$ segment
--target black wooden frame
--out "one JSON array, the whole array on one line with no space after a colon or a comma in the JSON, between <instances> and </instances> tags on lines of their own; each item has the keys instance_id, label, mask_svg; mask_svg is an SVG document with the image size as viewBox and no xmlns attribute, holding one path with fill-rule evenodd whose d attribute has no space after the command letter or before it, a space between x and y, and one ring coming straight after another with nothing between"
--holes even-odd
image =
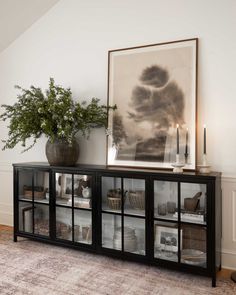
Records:
<instances>
[{"instance_id":1,"label":"black wooden frame","mask_svg":"<svg viewBox=\"0 0 236 295\"><path fill-rule=\"evenodd\" d=\"M14 164L14 239L15 243L18 236L49 243L107 255L118 258L154 265L201 275L211 277L212 281L212 286L216 287L216 272L221 269L221 234L222 226L221 205L222 201L221 190L221 173L200 174L193 172L186 172L182 174L175 174L171 172L151 170L113 168L104 166L92 165L81 165L74 167L52 167L45 163L22 163L20 164ZM206 227L207 259L207 264L206 268L181 263L180 258L180 245L178 251L178 262L176 262L154 258L154 221L164 221L154 216L154 180L169 181L178 183L178 204L180 204L181 193L180 188L180 183L196 183L205 184L207 188L207 208L206 225L197 225ZM123 179L128 178L141 179L145 180L146 193L146 215L141 217L124 213L124 204L123 200L121 213L117 213L121 218L123 226L124 216L144 219L146 228L145 239L146 250L145 255L138 255L124 251L124 243L122 237L122 251L102 247L102 218L101 181L103 176L121 178L121 184L123 189ZM92 215L92 245L88 244L58 239L56 237L56 206L55 173L80 174L86 174L92 176L92 209L90 210ZM50 189L49 214L50 233L48 237L40 235L34 233L34 223L32 233L24 232L19 229L19 202L24 202L34 205L34 193L31 201L21 201L18 197L19 173L23 170L32 171L32 185L34 185L34 176L37 171L48 172L49 176ZM178 230L184 222L180 220L180 206L178 206L179 218L178 216ZM71 209L73 215L74 209L72 203ZM195 223L186 222L190 225L194 225ZM114 214L110 213L105 210L104 213L109 214ZM180 230L177 231L180 239ZM78 210L86 210L84 209L75 209Z\"/></svg>"}]
</instances>

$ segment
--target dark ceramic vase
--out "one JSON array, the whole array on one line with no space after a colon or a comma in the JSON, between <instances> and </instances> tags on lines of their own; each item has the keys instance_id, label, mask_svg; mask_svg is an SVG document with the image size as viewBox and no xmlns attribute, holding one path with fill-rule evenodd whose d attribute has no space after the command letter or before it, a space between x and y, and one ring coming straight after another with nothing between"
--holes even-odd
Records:
<instances>
[{"instance_id":1,"label":"dark ceramic vase","mask_svg":"<svg viewBox=\"0 0 236 295\"><path fill-rule=\"evenodd\" d=\"M46 144L46 154L48 161L51 166L74 166L76 163L79 156L79 147L78 143L75 138L72 143L73 144L69 144L65 141L61 139L57 139L53 142L52 143L49 139Z\"/></svg>"}]
</instances>

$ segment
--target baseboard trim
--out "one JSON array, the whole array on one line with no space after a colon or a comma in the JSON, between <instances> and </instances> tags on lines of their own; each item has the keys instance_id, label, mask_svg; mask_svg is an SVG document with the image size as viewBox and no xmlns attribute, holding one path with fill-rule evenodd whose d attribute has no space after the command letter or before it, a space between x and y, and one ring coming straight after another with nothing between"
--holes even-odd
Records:
<instances>
[{"instance_id":1,"label":"baseboard trim","mask_svg":"<svg viewBox=\"0 0 236 295\"><path fill-rule=\"evenodd\" d=\"M228 251L228 253L224 252L222 252L222 268L227 269L236 270L236 256L235 252L231 251Z\"/></svg>"},{"instance_id":2,"label":"baseboard trim","mask_svg":"<svg viewBox=\"0 0 236 295\"><path fill-rule=\"evenodd\" d=\"M7 213L2 211L0 211L0 224L9 226L13 226L13 215L11 213Z\"/></svg>"}]
</instances>

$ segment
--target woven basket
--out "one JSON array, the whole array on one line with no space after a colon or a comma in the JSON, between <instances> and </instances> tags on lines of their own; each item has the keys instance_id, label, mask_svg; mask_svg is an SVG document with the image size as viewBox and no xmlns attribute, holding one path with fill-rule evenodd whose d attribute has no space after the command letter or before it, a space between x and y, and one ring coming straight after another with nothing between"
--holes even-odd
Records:
<instances>
[{"instance_id":1,"label":"woven basket","mask_svg":"<svg viewBox=\"0 0 236 295\"><path fill-rule=\"evenodd\" d=\"M23 194L25 199L32 199L33 194L32 189L28 189L30 188L26 186L24 186L23 190ZM40 200L45 198L45 192L44 190L40 191L36 191L35 189L34 194L34 199L36 199Z\"/></svg>"},{"instance_id":2,"label":"woven basket","mask_svg":"<svg viewBox=\"0 0 236 295\"><path fill-rule=\"evenodd\" d=\"M130 191L128 195L129 196L129 200L130 204L133 209L144 210L145 208L145 192L143 191Z\"/></svg>"},{"instance_id":3,"label":"woven basket","mask_svg":"<svg viewBox=\"0 0 236 295\"><path fill-rule=\"evenodd\" d=\"M107 200L107 204L110 209L117 210L121 210L121 198L108 197Z\"/></svg>"},{"instance_id":4,"label":"woven basket","mask_svg":"<svg viewBox=\"0 0 236 295\"><path fill-rule=\"evenodd\" d=\"M122 194L121 195L121 190L119 189L110 189L107 194L107 197L114 198L121 198Z\"/></svg>"}]
</instances>

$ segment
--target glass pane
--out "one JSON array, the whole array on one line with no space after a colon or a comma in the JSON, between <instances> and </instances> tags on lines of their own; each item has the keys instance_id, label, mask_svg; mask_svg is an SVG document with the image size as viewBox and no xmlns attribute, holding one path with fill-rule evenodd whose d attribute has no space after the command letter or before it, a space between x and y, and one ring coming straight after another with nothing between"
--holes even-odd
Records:
<instances>
[{"instance_id":1,"label":"glass pane","mask_svg":"<svg viewBox=\"0 0 236 295\"><path fill-rule=\"evenodd\" d=\"M56 204L58 204L72 207L72 200L71 202L72 194L72 175L70 174L66 174L56 173Z\"/></svg>"},{"instance_id":2,"label":"glass pane","mask_svg":"<svg viewBox=\"0 0 236 295\"><path fill-rule=\"evenodd\" d=\"M124 213L129 214L144 216L145 216L145 180L141 179L126 179L128 178L124 179Z\"/></svg>"},{"instance_id":3,"label":"glass pane","mask_svg":"<svg viewBox=\"0 0 236 295\"><path fill-rule=\"evenodd\" d=\"M35 204L34 209L34 233L37 234L45 236L49 236L49 228L50 230L49 223L49 206L47 205Z\"/></svg>"},{"instance_id":4,"label":"glass pane","mask_svg":"<svg viewBox=\"0 0 236 295\"><path fill-rule=\"evenodd\" d=\"M32 201L32 183L33 171L29 169L30 170L26 170L26 169L24 170L19 170L19 178L18 189L19 199L24 200L28 200Z\"/></svg>"},{"instance_id":5,"label":"glass pane","mask_svg":"<svg viewBox=\"0 0 236 295\"><path fill-rule=\"evenodd\" d=\"M71 241L72 239L72 210L69 208L56 207L56 237L60 239L69 240Z\"/></svg>"},{"instance_id":6,"label":"glass pane","mask_svg":"<svg viewBox=\"0 0 236 295\"><path fill-rule=\"evenodd\" d=\"M120 231L121 233L121 217L117 215L109 214L104 214L103 212L102 217L102 246L105 248L109 248L118 250L122 250L121 236Z\"/></svg>"},{"instance_id":7,"label":"glass pane","mask_svg":"<svg viewBox=\"0 0 236 295\"><path fill-rule=\"evenodd\" d=\"M121 178L111 177L102 177L102 210L106 211L115 212L121 212L122 201L121 182Z\"/></svg>"},{"instance_id":8,"label":"glass pane","mask_svg":"<svg viewBox=\"0 0 236 295\"><path fill-rule=\"evenodd\" d=\"M184 224L182 225L183 245L181 253L181 262L186 264L198 266L206 268L206 228L201 226Z\"/></svg>"},{"instance_id":9,"label":"glass pane","mask_svg":"<svg viewBox=\"0 0 236 295\"><path fill-rule=\"evenodd\" d=\"M145 255L145 220L143 219L131 217L124 217L124 251L133 253L141 255Z\"/></svg>"},{"instance_id":10,"label":"glass pane","mask_svg":"<svg viewBox=\"0 0 236 295\"><path fill-rule=\"evenodd\" d=\"M90 244L92 243L92 223L91 212L88 211L76 210L74 212L74 241L77 242L81 243Z\"/></svg>"},{"instance_id":11,"label":"glass pane","mask_svg":"<svg viewBox=\"0 0 236 295\"><path fill-rule=\"evenodd\" d=\"M49 172L43 171L37 171L35 172L34 181L34 199L36 202L49 203Z\"/></svg>"},{"instance_id":12,"label":"glass pane","mask_svg":"<svg viewBox=\"0 0 236 295\"><path fill-rule=\"evenodd\" d=\"M181 220L185 222L197 223L202 224L206 224L206 184L186 183L181 183Z\"/></svg>"},{"instance_id":13,"label":"glass pane","mask_svg":"<svg viewBox=\"0 0 236 295\"><path fill-rule=\"evenodd\" d=\"M92 177L87 175L74 175L74 207L85 208L91 208L92 204Z\"/></svg>"},{"instance_id":14,"label":"glass pane","mask_svg":"<svg viewBox=\"0 0 236 295\"><path fill-rule=\"evenodd\" d=\"M154 257L160 259L173 261L178 262L178 225L175 223L159 222L155 222L154 225Z\"/></svg>"},{"instance_id":15,"label":"glass pane","mask_svg":"<svg viewBox=\"0 0 236 295\"><path fill-rule=\"evenodd\" d=\"M25 202L19 202L19 230L25 232L29 233L33 233L33 208L32 204Z\"/></svg>"},{"instance_id":16,"label":"glass pane","mask_svg":"<svg viewBox=\"0 0 236 295\"><path fill-rule=\"evenodd\" d=\"M154 215L156 218L160 218L177 221L178 217L177 209L178 199L178 187L176 182L162 181L154 181Z\"/></svg>"}]
</instances>

